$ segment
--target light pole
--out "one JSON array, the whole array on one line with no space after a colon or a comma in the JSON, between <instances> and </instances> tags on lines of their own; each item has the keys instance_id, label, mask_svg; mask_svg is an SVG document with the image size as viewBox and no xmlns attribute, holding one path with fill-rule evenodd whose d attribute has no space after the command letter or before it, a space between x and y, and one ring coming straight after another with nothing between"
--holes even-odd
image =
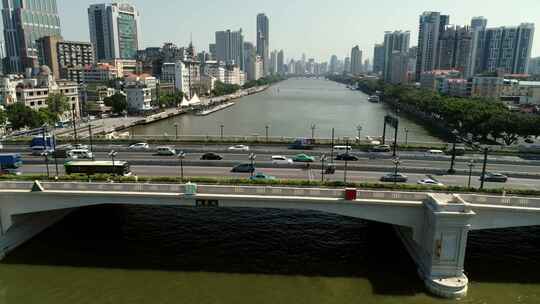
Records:
<instances>
[{"instance_id":1,"label":"light pole","mask_svg":"<svg viewBox=\"0 0 540 304\"><path fill-rule=\"evenodd\" d=\"M179 129L178 131L179 126L178 123L174 123L175 131L175 140L178 141Z\"/></svg>"},{"instance_id":2,"label":"light pole","mask_svg":"<svg viewBox=\"0 0 540 304\"><path fill-rule=\"evenodd\" d=\"M74 137L76 143L80 143L78 141L77 129L76 124L75 107L75 104L73 104L72 107L72 121L73 125Z\"/></svg>"},{"instance_id":3,"label":"light pole","mask_svg":"<svg viewBox=\"0 0 540 304\"><path fill-rule=\"evenodd\" d=\"M407 128L404 129L405 133L405 146L408 146L408 135L410 130Z\"/></svg>"},{"instance_id":4,"label":"light pole","mask_svg":"<svg viewBox=\"0 0 540 304\"><path fill-rule=\"evenodd\" d=\"M321 177L321 182L324 183L325 181L325 164L327 157L324 153L321 157L321 166L322 168L321 173L322 179Z\"/></svg>"},{"instance_id":5,"label":"light pole","mask_svg":"<svg viewBox=\"0 0 540 304\"><path fill-rule=\"evenodd\" d=\"M95 158L93 152L93 141L92 126L90 123L88 126L89 137L90 145L90 151L92 154L92 160L96 159Z\"/></svg>"},{"instance_id":6,"label":"light pole","mask_svg":"<svg viewBox=\"0 0 540 304\"><path fill-rule=\"evenodd\" d=\"M270 142L269 141L269 130L270 126L268 125L265 126L266 132L266 143Z\"/></svg>"},{"instance_id":7,"label":"light pole","mask_svg":"<svg viewBox=\"0 0 540 304\"><path fill-rule=\"evenodd\" d=\"M224 126L222 123L220 126L220 136L222 142L224 138Z\"/></svg>"},{"instance_id":8,"label":"light pole","mask_svg":"<svg viewBox=\"0 0 540 304\"><path fill-rule=\"evenodd\" d=\"M345 161L344 174L344 182L345 186L347 184L348 166L349 148L349 137L345 137L346 149Z\"/></svg>"},{"instance_id":9,"label":"light pole","mask_svg":"<svg viewBox=\"0 0 540 304\"><path fill-rule=\"evenodd\" d=\"M486 173L488 157L489 149L490 148L486 147L484 149L484 156L483 167L481 177L481 183L480 190L483 190L484 188Z\"/></svg>"},{"instance_id":10,"label":"light pole","mask_svg":"<svg viewBox=\"0 0 540 304\"><path fill-rule=\"evenodd\" d=\"M186 155L186 153L182 151L180 151L177 155L177 156L180 161L180 175L181 181L183 184L184 178L184 172L183 161Z\"/></svg>"},{"instance_id":11,"label":"light pole","mask_svg":"<svg viewBox=\"0 0 540 304\"><path fill-rule=\"evenodd\" d=\"M312 140L315 141L315 131L317 127L316 124L312 124L311 126L312 136Z\"/></svg>"},{"instance_id":12,"label":"light pole","mask_svg":"<svg viewBox=\"0 0 540 304\"><path fill-rule=\"evenodd\" d=\"M459 132L456 129L452 131L452 132L454 140L453 141L452 155L451 162L451 166L449 170L448 169L448 174L452 174L451 175L456 173L455 169L456 153L456 148L458 137Z\"/></svg>"},{"instance_id":13,"label":"light pole","mask_svg":"<svg viewBox=\"0 0 540 304\"><path fill-rule=\"evenodd\" d=\"M364 128L360 125L357 126L358 136L358 141L359 145L361 141L361 133L363 129Z\"/></svg>"},{"instance_id":14,"label":"light pole","mask_svg":"<svg viewBox=\"0 0 540 304\"><path fill-rule=\"evenodd\" d=\"M468 162L469 171L468 188L471 189L472 175L473 168L475 167L474 160L471 159L469 163Z\"/></svg>"},{"instance_id":15,"label":"light pole","mask_svg":"<svg viewBox=\"0 0 540 304\"><path fill-rule=\"evenodd\" d=\"M49 156L49 154L46 150L43 154L44 159L46 167L47 178L50 179L49 161L48 154Z\"/></svg>"},{"instance_id":16,"label":"light pole","mask_svg":"<svg viewBox=\"0 0 540 304\"><path fill-rule=\"evenodd\" d=\"M334 148L335 134L335 130L336 129L332 128L331 141L331 160L335 159L334 158Z\"/></svg>"},{"instance_id":17,"label":"light pole","mask_svg":"<svg viewBox=\"0 0 540 304\"><path fill-rule=\"evenodd\" d=\"M114 171L113 176L114 176L118 175L116 173L117 169L116 171L115 161L115 157L116 157L118 153L116 151L112 150L108 154L112 161L113 173Z\"/></svg>"},{"instance_id":18,"label":"light pole","mask_svg":"<svg viewBox=\"0 0 540 304\"><path fill-rule=\"evenodd\" d=\"M252 153L249 155L249 159L251 163L251 169L253 170L250 170L251 177L253 177L255 169L255 165L256 155L253 153Z\"/></svg>"},{"instance_id":19,"label":"light pole","mask_svg":"<svg viewBox=\"0 0 540 304\"><path fill-rule=\"evenodd\" d=\"M394 179L394 184L396 187L397 183L397 177L399 169L401 162L398 156L393 159L394 166L395 164Z\"/></svg>"}]
</instances>

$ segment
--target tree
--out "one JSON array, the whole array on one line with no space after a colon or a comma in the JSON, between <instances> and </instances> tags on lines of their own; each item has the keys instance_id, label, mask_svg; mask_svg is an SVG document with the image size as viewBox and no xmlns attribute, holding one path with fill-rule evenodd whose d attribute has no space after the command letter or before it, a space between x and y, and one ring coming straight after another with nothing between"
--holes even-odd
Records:
<instances>
[{"instance_id":1,"label":"tree","mask_svg":"<svg viewBox=\"0 0 540 304\"><path fill-rule=\"evenodd\" d=\"M17 130L25 127L34 128L40 127L43 123L38 112L33 110L29 107L28 107L23 103L17 102L7 106L6 111L8 119L11 123L13 129Z\"/></svg>"},{"instance_id":2,"label":"tree","mask_svg":"<svg viewBox=\"0 0 540 304\"><path fill-rule=\"evenodd\" d=\"M214 96L220 96L232 94L236 92L240 89L240 86L236 85L226 84L219 81L218 80L215 84L215 88L213 92Z\"/></svg>"},{"instance_id":3,"label":"tree","mask_svg":"<svg viewBox=\"0 0 540 304\"><path fill-rule=\"evenodd\" d=\"M2 126L6 125L8 119L6 111L4 109L0 108L0 126Z\"/></svg>"},{"instance_id":4,"label":"tree","mask_svg":"<svg viewBox=\"0 0 540 304\"><path fill-rule=\"evenodd\" d=\"M66 112L71 110L70 102L68 97L67 97L62 94L50 94L46 100L47 106L49 113L53 119L54 124L59 121L61 116Z\"/></svg>"},{"instance_id":5,"label":"tree","mask_svg":"<svg viewBox=\"0 0 540 304\"><path fill-rule=\"evenodd\" d=\"M117 93L109 97L105 98L104 101L105 105L112 108L112 112L116 114L120 114L127 110L127 100L126 98L123 94Z\"/></svg>"}]
</instances>

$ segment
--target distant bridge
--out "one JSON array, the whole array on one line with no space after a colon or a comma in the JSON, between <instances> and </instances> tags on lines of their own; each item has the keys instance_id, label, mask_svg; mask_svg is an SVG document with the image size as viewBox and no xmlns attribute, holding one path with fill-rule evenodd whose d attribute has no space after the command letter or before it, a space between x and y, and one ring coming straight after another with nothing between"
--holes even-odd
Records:
<instances>
[{"instance_id":1,"label":"distant bridge","mask_svg":"<svg viewBox=\"0 0 540 304\"><path fill-rule=\"evenodd\" d=\"M267 187L148 184L76 183L0 182L0 256L4 256L78 207L111 204L168 206L213 207L268 208L314 210L394 225L398 234L418 266L421 275L429 291L441 297L458 298L467 295L468 279L464 273L464 263L468 232L474 230L540 225L540 198L501 197L466 194L456 195L382 191L356 191L357 199L345 200L345 189L318 189Z\"/></svg>"}]
</instances>

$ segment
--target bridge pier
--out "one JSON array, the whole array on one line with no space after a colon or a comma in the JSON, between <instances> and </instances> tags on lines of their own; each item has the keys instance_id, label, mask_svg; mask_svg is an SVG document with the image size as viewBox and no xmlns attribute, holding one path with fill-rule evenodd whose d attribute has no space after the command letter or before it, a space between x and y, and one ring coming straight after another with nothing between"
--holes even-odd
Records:
<instances>
[{"instance_id":1,"label":"bridge pier","mask_svg":"<svg viewBox=\"0 0 540 304\"><path fill-rule=\"evenodd\" d=\"M468 289L468 279L464 272L464 264L468 232L471 228L470 221L475 214L464 201L456 196L436 194L438 195L430 195L424 203L424 222L420 224L417 232L410 228L396 226L396 230L418 267L419 274L423 280L428 291L437 296L454 299L465 297Z\"/></svg>"}]
</instances>

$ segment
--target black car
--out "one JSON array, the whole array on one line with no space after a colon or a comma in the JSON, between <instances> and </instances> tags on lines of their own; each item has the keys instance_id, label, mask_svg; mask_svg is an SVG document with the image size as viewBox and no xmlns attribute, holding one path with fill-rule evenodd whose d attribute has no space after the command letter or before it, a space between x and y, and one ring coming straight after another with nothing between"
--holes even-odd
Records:
<instances>
[{"instance_id":1,"label":"black car","mask_svg":"<svg viewBox=\"0 0 540 304\"><path fill-rule=\"evenodd\" d=\"M496 182L505 183L508 181L508 177L502 174L498 173L486 173L484 180L486 182ZM480 180L482 180L482 177L480 177Z\"/></svg>"},{"instance_id":2,"label":"black car","mask_svg":"<svg viewBox=\"0 0 540 304\"><path fill-rule=\"evenodd\" d=\"M202 155L201 160L222 160L223 158L223 157L215 153L205 153L207 154Z\"/></svg>"},{"instance_id":3,"label":"black car","mask_svg":"<svg viewBox=\"0 0 540 304\"><path fill-rule=\"evenodd\" d=\"M335 160L340 161L358 161L359 159L359 158L353 155L349 154L340 154L339 156L338 154Z\"/></svg>"},{"instance_id":4,"label":"black car","mask_svg":"<svg viewBox=\"0 0 540 304\"><path fill-rule=\"evenodd\" d=\"M380 180L383 182L388 182L405 183L408 181L408 177L404 175L399 173L397 174L391 173L393 174L388 174L383 176Z\"/></svg>"},{"instance_id":5,"label":"black car","mask_svg":"<svg viewBox=\"0 0 540 304\"><path fill-rule=\"evenodd\" d=\"M251 173L255 172L255 168L254 165L250 164L242 164L235 167L230 171L233 173Z\"/></svg>"}]
</instances>

